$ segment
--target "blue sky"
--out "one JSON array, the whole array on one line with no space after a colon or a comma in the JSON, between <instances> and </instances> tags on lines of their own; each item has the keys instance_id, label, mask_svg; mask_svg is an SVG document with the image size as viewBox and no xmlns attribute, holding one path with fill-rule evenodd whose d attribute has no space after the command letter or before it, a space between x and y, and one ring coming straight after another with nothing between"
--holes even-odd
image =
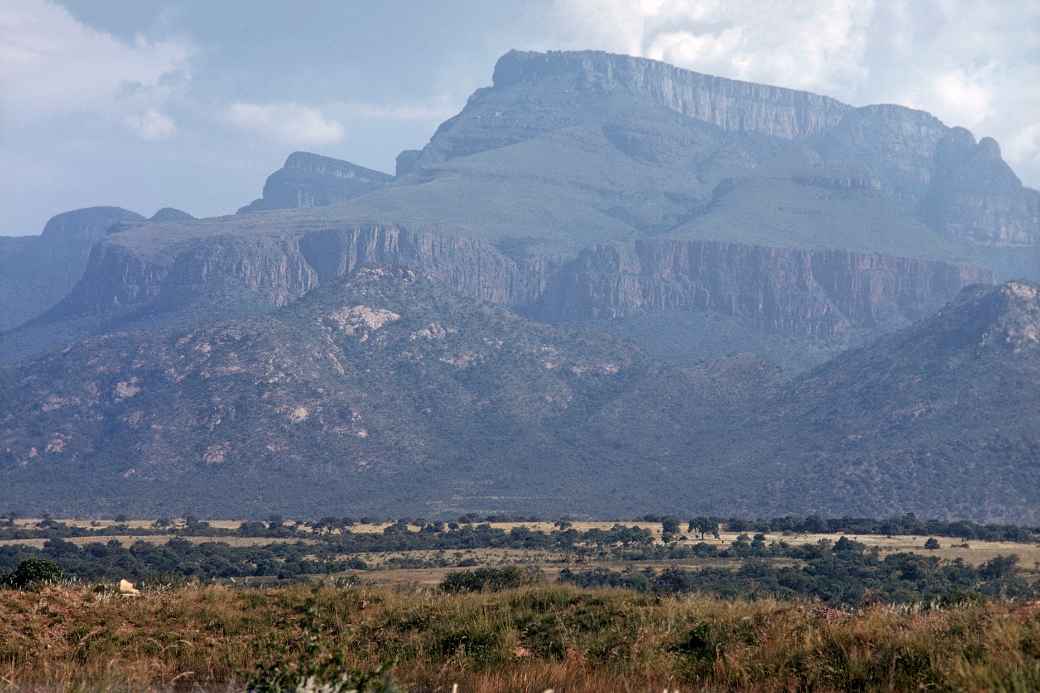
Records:
<instances>
[{"instance_id":1,"label":"blue sky","mask_svg":"<svg viewBox=\"0 0 1040 693\"><path fill-rule=\"evenodd\" d=\"M817 0L796 3L743 0L525 0L409 2L186 0L3 0L0 4L0 166L5 172L0 191L0 235L37 234L48 217L60 211L98 204L117 204L148 215L168 204L201 216L229 213L257 196L265 177L294 149L310 150L391 172L399 150L422 146L439 123L459 110L473 89L488 84L495 59L509 49L596 48L656 58L705 72L827 93L852 103L898 102L930 110L945 121L996 137L1024 181L1040 185L1040 4L1034 0L994 3L935 0Z\"/></svg>"}]
</instances>

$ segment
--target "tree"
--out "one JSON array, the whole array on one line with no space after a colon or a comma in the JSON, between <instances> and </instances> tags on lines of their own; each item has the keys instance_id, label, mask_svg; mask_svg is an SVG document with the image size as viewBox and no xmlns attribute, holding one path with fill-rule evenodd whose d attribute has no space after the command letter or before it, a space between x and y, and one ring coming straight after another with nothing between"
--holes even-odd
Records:
<instances>
[{"instance_id":1,"label":"tree","mask_svg":"<svg viewBox=\"0 0 1040 693\"><path fill-rule=\"evenodd\" d=\"M661 522L663 535L673 535L679 533L680 527L678 519L674 517L669 516L662 518Z\"/></svg>"},{"instance_id":2,"label":"tree","mask_svg":"<svg viewBox=\"0 0 1040 693\"><path fill-rule=\"evenodd\" d=\"M697 531L700 539L704 539L706 533L711 533L716 539L720 538L718 527L718 522L714 519L706 517L696 517L688 522L688 531L692 532Z\"/></svg>"}]
</instances>

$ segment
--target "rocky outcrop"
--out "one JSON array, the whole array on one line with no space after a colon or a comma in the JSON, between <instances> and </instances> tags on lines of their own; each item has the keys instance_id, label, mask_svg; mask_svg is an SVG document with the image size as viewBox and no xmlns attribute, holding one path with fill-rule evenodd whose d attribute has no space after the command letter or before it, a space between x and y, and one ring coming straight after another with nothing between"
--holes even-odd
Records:
<instances>
[{"instance_id":1,"label":"rocky outcrop","mask_svg":"<svg viewBox=\"0 0 1040 693\"><path fill-rule=\"evenodd\" d=\"M240 209L240 213L277 209L318 207L331 205L351 199L380 188L392 181L393 176L344 161L306 152L295 152L288 157L283 167L269 176L263 188L263 197Z\"/></svg>"}]
</instances>

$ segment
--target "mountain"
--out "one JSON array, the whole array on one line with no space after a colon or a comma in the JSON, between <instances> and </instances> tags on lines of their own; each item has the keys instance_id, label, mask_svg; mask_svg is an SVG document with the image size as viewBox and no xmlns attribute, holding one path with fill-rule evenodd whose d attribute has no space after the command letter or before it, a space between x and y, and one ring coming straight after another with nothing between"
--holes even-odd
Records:
<instances>
[{"instance_id":1,"label":"mountain","mask_svg":"<svg viewBox=\"0 0 1040 693\"><path fill-rule=\"evenodd\" d=\"M84 501L145 512L292 513L486 510L613 515L653 511L765 514L812 511L874 515L901 512L1034 521L1034 444L1030 384L1035 381L1029 279L1040 276L1040 194L1023 186L993 142L916 110L890 105L854 107L823 96L703 75L649 60L593 52L508 53L497 62L491 86L477 90L421 149L401 152L394 177L314 154L296 152L266 182L262 198L233 216L197 220L168 210L147 222L131 212L60 244L82 262L54 300L16 296L23 323L0 338L0 475L0 504L69 509ZM40 257L23 255L17 271L49 282ZM56 232L0 247L6 259L21 245L55 243Z\"/></svg>"},{"instance_id":2,"label":"mountain","mask_svg":"<svg viewBox=\"0 0 1040 693\"><path fill-rule=\"evenodd\" d=\"M307 152L295 152L288 157L282 168L270 175L264 185L262 197L239 210L240 214L272 209L299 208L333 205L381 188L393 180L393 176L347 162Z\"/></svg>"},{"instance_id":3,"label":"mountain","mask_svg":"<svg viewBox=\"0 0 1040 693\"><path fill-rule=\"evenodd\" d=\"M61 300L82 276L93 244L104 239L109 229L118 223L132 221L143 221L143 217L133 212L115 207L93 207L63 213L50 218L40 236L0 237L0 332L13 328L43 312Z\"/></svg>"},{"instance_id":4,"label":"mountain","mask_svg":"<svg viewBox=\"0 0 1040 693\"><path fill-rule=\"evenodd\" d=\"M0 384L7 407L0 417L0 474L6 494L27 510L57 507L79 511L122 508L144 513L206 512L216 514L406 512L450 513L467 509L556 513L633 513L649 507L682 513L881 515L906 512L993 521L1037 522L1040 503L1040 285L1022 282L969 287L938 313L787 382L775 368L745 355L682 369L658 364L631 344L585 328L548 326L452 291L436 280L407 268L363 267L264 317L212 322L202 327L112 332L18 366Z\"/></svg>"},{"instance_id":5,"label":"mountain","mask_svg":"<svg viewBox=\"0 0 1040 693\"><path fill-rule=\"evenodd\" d=\"M425 148L401 153L396 177L313 154L295 152L264 186L264 196L240 215L193 222L178 220L129 228L106 239L96 248L82 286L66 302L23 331L0 339L0 360L10 361L67 343L72 339L130 319L165 320L271 309L297 299L330 275L320 249L326 236L363 244L346 255L426 270L473 297L503 303L539 320L596 322L597 329L638 337L651 352L686 364L755 346L757 354L798 371L935 309L968 283L1040 275L1038 192L1023 188L992 140L944 124L929 114L897 106L853 107L823 96L708 76L649 60L594 52L511 53L497 61L491 86L476 91L459 114L440 125ZM818 275L837 257L845 266L837 283ZM721 321L727 325L710 343L700 337L699 327ZM891 307L896 286L930 287L904 296ZM694 269L669 265L672 258L702 257ZM962 279L934 281L936 263L945 263L944 274Z\"/></svg>"},{"instance_id":6,"label":"mountain","mask_svg":"<svg viewBox=\"0 0 1040 693\"><path fill-rule=\"evenodd\" d=\"M755 440L725 452L731 461L725 468L754 469L745 508L758 507L766 514L775 509L790 507L796 497L802 499L800 511L879 515L911 511L927 517L970 517L982 520L1040 522L1040 284L1011 281L996 287L970 286L940 312L864 348L848 352L789 384L746 423L756 431Z\"/></svg>"},{"instance_id":7,"label":"mountain","mask_svg":"<svg viewBox=\"0 0 1040 693\"><path fill-rule=\"evenodd\" d=\"M8 373L0 422L0 472L5 500L27 510L59 506L71 512L96 512L107 507L143 513L202 512L235 515L280 511L298 513L495 507L503 501L549 510L576 495L589 504L588 478L602 473L613 483L639 474L597 441L587 421L623 423L629 409L671 399L685 413L707 419L727 410L725 402L745 395L691 396L692 375L657 370L630 345L593 332L550 327L460 295L408 268L364 267L263 318L219 321L189 330L120 331L87 339L68 349L22 364ZM761 366L748 364L759 385L763 382Z\"/></svg>"}]
</instances>

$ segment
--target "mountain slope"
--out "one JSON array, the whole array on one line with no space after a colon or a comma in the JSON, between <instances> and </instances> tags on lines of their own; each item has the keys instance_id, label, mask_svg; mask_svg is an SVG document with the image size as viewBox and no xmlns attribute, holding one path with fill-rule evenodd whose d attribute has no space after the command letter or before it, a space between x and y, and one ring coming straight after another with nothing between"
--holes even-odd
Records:
<instances>
[{"instance_id":1,"label":"mountain slope","mask_svg":"<svg viewBox=\"0 0 1040 693\"><path fill-rule=\"evenodd\" d=\"M409 269L365 268L264 319L218 322L187 331L118 332L86 340L64 351L22 365L7 375L9 404L0 415L0 505L28 508L63 507L84 512L117 507L143 512L259 513L270 510L298 513L499 507L504 504L549 510L572 495L591 505L601 485L639 476L639 469L625 466L587 431L587 419L621 422L628 411L663 395L649 380L683 382L684 376L658 374L632 347L596 333L547 327L457 295ZM710 408L724 411L724 397L711 397ZM623 395L627 405L615 413L608 407Z\"/></svg>"},{"instance_id":2,"label":"mountain slope","mask_svg":"<svg viewBox=\"0 0 1040 693\"><path fill-rule=\"evenodd\" d=\"M944 310L785 383L775 368L743 355L686 368L660 366L631 345L587 329L550 327L468 298L409 268L362 267L265 317L217 321L195 327L112 332L0 373L0 394L9 404L0 415L0 503L30 510L128 509L146 513L202 512L215 514L499 511L615 515L649 512L767 515L784 513L877 516L900 513L996 521L1037 522L1040 513L1040 286L1022 282L967 288Z\"/></svg>"},{"instance_id":3,"label":"mountain slope","mask_svg":"<svg viewBox=\"0 0 1040 693\"><path fill-rule=\"evenodd\" d=\"M801 511L879 515L910 510L929 517L964 517L1040 522L1040 285L1014 281L997 287L971 287L936 315L863 348L843 355L795 381L752 424L760 434L757 443L730 451L731 457L755 468L760 478L755 497L763 512L791 505L794 499L806 499Z\"/></svg>"}]
</instances>

